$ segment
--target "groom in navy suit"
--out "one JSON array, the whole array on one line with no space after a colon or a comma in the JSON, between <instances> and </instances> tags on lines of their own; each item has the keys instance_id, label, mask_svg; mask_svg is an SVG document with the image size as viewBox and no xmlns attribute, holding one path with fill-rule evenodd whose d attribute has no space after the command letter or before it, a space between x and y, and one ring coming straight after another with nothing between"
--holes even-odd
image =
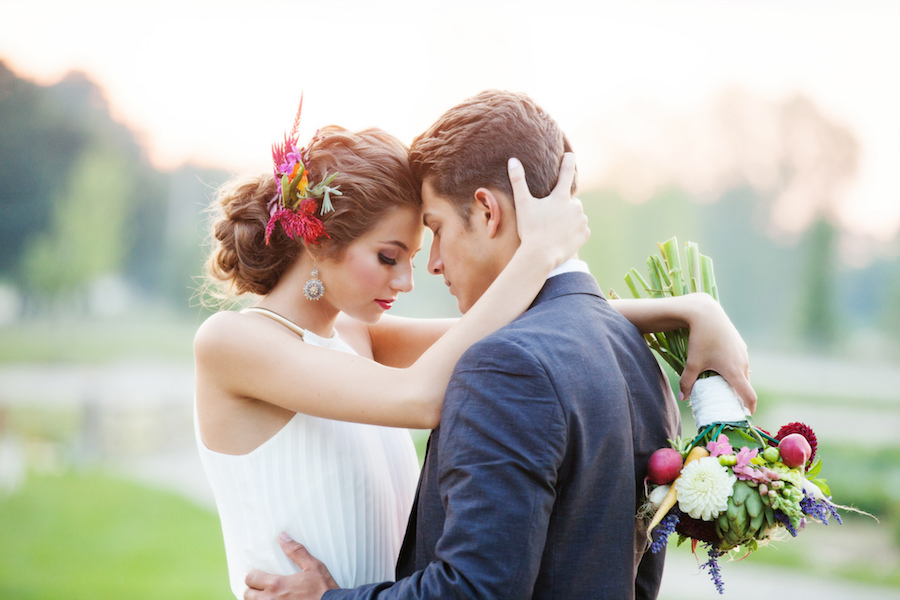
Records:
<instances>
[{"instance_id":1,"label":"groom in navy suit","mask_svg":"<svg viewBox=\"0 0 900 600\"><path fill-rule=\"evenodd\" d=\"M645 553L646 531L636 517L649 455L679 433L678 415L671 389L640 333L607 303L584 262L572 259L555 270L529 310L514 322L472 346L458 362L447 390L439 427L432 433L413 511L397 567L397 581L325 592L323 598L512 598L606 599L657 598L665 555ZM550 194L569 143L554 120L524 95L490 90L454 107L411 144L411 165L422 182L425 223L434 233L428 271L442 275L463 313L481 296L519 246L506 159L520 157L529 178L528 186L537 198ZM327 570L306 555L303 576L320 586L327 581Z\"/></svg>"}]
</instances>

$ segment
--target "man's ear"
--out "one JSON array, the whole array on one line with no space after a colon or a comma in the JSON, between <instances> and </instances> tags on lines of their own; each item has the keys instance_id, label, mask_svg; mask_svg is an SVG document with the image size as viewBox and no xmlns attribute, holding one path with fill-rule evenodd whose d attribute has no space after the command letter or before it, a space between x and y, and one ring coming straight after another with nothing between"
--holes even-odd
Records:
<instances>
[{"instance_id":1,"label":"man's ear","mask_svg":"<svg viewBox=\"0 0 900 600\"><path fill-rule=\"evenodd\" d=\"M500 231L504 217L503 207L502 203L498 197L491 189L481 187L477 189L474 194L474 206L472 212L475 224L477 225L481 224L486 226L489 237L496 237Z\"/></svg>"}]
</instances>

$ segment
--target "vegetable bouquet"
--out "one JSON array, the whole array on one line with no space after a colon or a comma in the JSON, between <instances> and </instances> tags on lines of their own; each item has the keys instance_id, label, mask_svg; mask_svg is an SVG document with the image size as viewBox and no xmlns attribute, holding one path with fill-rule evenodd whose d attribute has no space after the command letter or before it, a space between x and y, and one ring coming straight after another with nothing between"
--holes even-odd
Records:
<instances>
[{"instance_id":1,"label":"vegetable bouquet","mask_svg":"<svg viewBox=\"0 0 900 600\"><path fill-rule=\"evenodd\" d=\"M691 393L691 408L697 430L695 438L670 440L671 447L658 449L650 458L646 485L647 495L638 517L649 520L650 552L661 552L672 534L678 534L678 544L690 540L694 553L700 543L705 545L709 559L701 566L708 570L719 593L724 590L718 559L728 553L748 554L769 541L796 535L811 521L827 524L830 518L842 522L824 479L820 479L821 461L816 455L817 439L812 429L801 423L785 424L774 436L755 426L739 397L721 376L709 371L702 373ZM711 258L700 254L697 243L686 243L687 271L683 270L676 237L658 245L662 255L648 257L648 281L634 268L624 278L633 297L664 297L703 291L719 301ZM688 329L645 335L650 347L680 375L685 367L689 333Z\"/></svg>"}]
</instances>

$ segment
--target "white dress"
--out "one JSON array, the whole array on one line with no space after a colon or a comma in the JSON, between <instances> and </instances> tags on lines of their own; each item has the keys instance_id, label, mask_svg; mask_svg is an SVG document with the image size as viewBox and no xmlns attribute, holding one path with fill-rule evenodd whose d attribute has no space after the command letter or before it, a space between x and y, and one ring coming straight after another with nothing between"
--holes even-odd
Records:
<instances>
[{"instance_id":1,"label":"white dress","mask_svg":"<svg viewBox=\"0 0 900 600\"><path fill-rule=\"evenodd\" d=\"M280 549L277 536L283 531L306 546L311 553L325 564L339 586L344 587L394 579L395 567L416 488L419 469L414 446L408 430L328 420L297 413L277 434L246 455L226 455L209 450L202 442L195 418L195 430L201 461L214 494L222 528L231 587L237 599L243 599L245 574L254 569L280 574L289 574L300 570ZM304 331L304 342L354 354L352 348L337 337L325 339Z\"/></svg>"}]
</instances>

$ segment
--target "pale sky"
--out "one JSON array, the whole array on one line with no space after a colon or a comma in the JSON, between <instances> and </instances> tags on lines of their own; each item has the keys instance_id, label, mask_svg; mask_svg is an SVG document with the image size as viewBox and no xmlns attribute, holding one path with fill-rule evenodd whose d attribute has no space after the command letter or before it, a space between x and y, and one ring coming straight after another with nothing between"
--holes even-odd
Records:
<instances>
[{"instance_id":1,"label":"pale sky","mask_svg":"<svg viewBox=\"0 0 900 600\"><path fill-rule=\"evenodd\" d=\"M156 164L166 169L187 161L239 171L268 169L270 145L290 126L301 90L305 96L301 137L311 136L319 126L333 122L352 129L378 125L408 142L450 106L486 88L503 88L527 92L556 117L572 139L583 180L602 178L615 143L654 145L655 131L635 133L634 107L676 117L697 113L727 87L738 86L773 102L803 92L830 118L852 129L863 149L860 170L841 203L840 213L849 230L885 241L900 232L900 35L900 1L719 0L500 2L465 0L450 2L403 1L143 0L46 0L5 6L0 24L0 56L18 75L51 84L71 69L84 70L104 88L115 115L140 132Z\"/></svg>"}]
</instances>

